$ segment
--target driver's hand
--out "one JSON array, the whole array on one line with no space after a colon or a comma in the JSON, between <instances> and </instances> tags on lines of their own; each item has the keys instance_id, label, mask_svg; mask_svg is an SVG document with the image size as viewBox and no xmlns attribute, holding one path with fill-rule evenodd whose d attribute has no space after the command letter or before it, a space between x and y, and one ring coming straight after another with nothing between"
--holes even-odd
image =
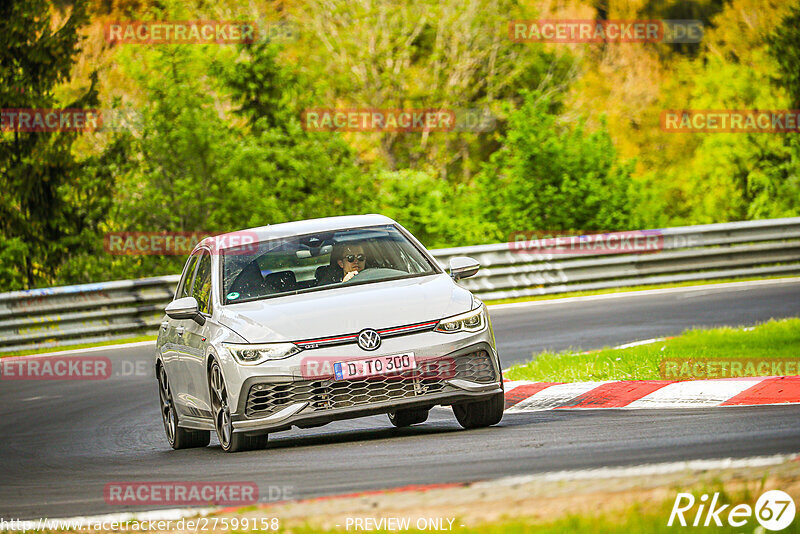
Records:
<instances>
[{"instance_id":1,"label":"driver's hand","mask_svg":"<svg viewBox=\"0 0 800 534\"><path fill-rule=\"evenodd\" d=\"M356 269L355 271L351 271L346 274L343 279L343 282L347 282L348 281L358 274L358 272Z\"/></svg>"}]
</instances>

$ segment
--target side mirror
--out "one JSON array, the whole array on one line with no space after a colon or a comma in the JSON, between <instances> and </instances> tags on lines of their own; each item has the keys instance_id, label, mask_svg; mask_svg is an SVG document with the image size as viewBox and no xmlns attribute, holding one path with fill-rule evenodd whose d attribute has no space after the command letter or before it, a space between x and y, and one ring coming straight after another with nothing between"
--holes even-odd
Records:
<instances>
[{"instance_id":1,"label":"side mirror","mask_svg":"<svg viewBox=\"0 0 800 534\"><path fill-rule=\"evenodd\" d=\"M193 319L201 325L205 323L205 319L199 312L199 306L197 300L193 297L182 297L184 298L177 299L168 304L165 309L166 314L171 318L176 320Z\"/></svg>"},{"instance_id":2,"label":"side mirror","mask_svg":"<svg viewBox=\"0 0 800 534\"><path fill-rule=\"evenodd\" d=\"M450 259L449 264L450 276L455 280L471 277L477 273L480 267L479 262L471 258L463 256L458 256Z\"/></svg>"}]
</instances>

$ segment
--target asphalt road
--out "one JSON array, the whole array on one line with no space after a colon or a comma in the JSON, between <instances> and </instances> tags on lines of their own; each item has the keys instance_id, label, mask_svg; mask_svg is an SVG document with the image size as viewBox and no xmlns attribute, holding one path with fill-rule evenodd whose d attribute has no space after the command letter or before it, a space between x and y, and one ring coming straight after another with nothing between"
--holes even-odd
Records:
<instances>
[{"instance_id":1,"label":"asphalt road","mask_svg":"<svg viewBox=\"0 0 800 534\"><path fill-rule=\"evenodd\" d=\"M114 377L100 381L1 381L0 390L0 519L26 519L120 512L127 509L105 504L102 489L110 482L145 481L250 481L258 483L263 498L280 491L297 498L419 484L468 481L548 471L708 458L741 457L800 452L800 406L675 410L542 412L507 415L497 427L463 432L448 409L434 409L426 425L394 430L384 416L335 423L319 428L273 434L266 450L229 455L222 452L214 438L209 448L173 452L167 445L158 411L156 382L149 371L150 349L139 347L98 352L113 359ZM534 351L570 347L592 348L677 333L693 325L749 324L773 317L800 316L800 282L788 284L719 289L497 309L491 312L504 365L526 358Z\"/></svg>"}]
</instances>

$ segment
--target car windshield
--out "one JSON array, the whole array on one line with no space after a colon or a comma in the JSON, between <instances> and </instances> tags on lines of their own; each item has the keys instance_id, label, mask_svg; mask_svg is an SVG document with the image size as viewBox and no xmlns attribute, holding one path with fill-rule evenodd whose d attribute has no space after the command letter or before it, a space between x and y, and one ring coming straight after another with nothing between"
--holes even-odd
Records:
<instances>
[{"instance_id":1,"label":"car windshield","mask_svg":"<svg viewBox=\"0 0 800 534\"><path fill-rule=\"evenodd\" d=\"M223 303L230 304L302 292L308 292L352 285L357 285L423 275L434 274L436 269L420 250L413 244L393 225L386 225L318 233L265 241L240 247L229 248L222 251L223 269Z\"/></svg>"}]
</instances>

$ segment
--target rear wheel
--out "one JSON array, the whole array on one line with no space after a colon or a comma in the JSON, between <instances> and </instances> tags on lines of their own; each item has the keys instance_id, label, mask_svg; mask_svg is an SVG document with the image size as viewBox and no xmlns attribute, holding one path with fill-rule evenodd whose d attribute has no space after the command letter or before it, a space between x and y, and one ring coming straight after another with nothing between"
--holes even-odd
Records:
<instances>
[{"instance_id":1,"label":"rear wheel","mask_svg":"<svg viewBox=\"0 0 800 534\"><path fill-rule=\"evenodd\" d=\"M178 425L178 415L173 400L169 383L164 365L159 365L158 370L159 393L161 404L161 413L165 431L170 446L174 449L179 449L199 447L206 447L210 442L210 432L201 430L190 430L182 428Z\"/></svg>"},{"instance_id":2,"label":"rear wheel","mask_svg":"<svg viewBox=\"0 0 800 534\"><path fill-rule=\"evenodd\" d=\"M429 408L412 408L410 409L402 409L391 412L388 415L390 422L396 427L404 427L425 422L428 418L429 412Z\"/></svg>"},{"instance_id":3,"label":"rear wheel","mask_svg":"<svg viewBox=\"0 0 800 534\"><path fill-rule=\"evenodd\" d=\"M227 391L221 369L218 363L214 361L211 366L209 373L209 385L211 392L211 401L215 427L221 447L227 452L236 452L261 448L266 446L268 439L268 434L248 435L241 433L234 433L233 430Z\"/></svg>"},{"instance_id":4,"label":"rear wheel","mask_svg":"<svg viewBox=\"0 0 800 534\"><path fill-rule=\"evenodd\" d=\"M466 429L485 427L493 425L499 422L502 418L505 404L504 393L498 393L485 400L456 404L453 405L453 410L459 424Z\"/></svg>"}]
</instances>

